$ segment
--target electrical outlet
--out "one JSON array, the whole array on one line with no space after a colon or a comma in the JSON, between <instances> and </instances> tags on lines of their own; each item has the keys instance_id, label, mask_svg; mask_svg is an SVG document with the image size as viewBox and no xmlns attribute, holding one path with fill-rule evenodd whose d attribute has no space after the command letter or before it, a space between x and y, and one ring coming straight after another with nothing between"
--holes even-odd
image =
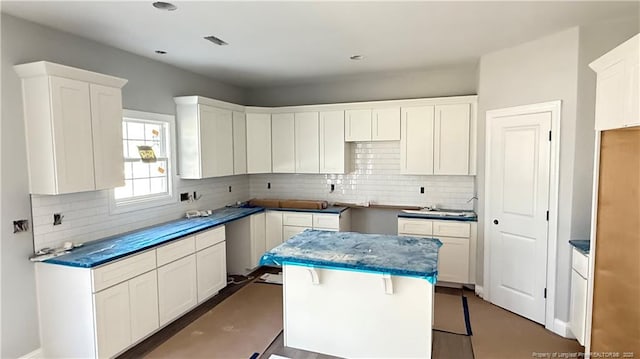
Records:
<instances>
[{"instance_id":1,"label":"electrical outlet","mask_svg":"<svg viewBox=\"0 0 640 359\"><path fill-rule=\"evenodd\" d=\"M423 194L424 194L424 187L420 187L420 193Z\"/></svg>"},{"instance_id":2,"label":"electrical outlet","mask_svg":"<svg viewBox=\"0 0 640 359\"><path fill-rule=\"evenodd\" d=\"M333 193L335 189L335 185L333 184L331 184L330 187L330 193Z\"/></svg>"},{"instance_id":3,"label":"electrical outlet","mask_svg":"<svg viewBox=\"0 0 640 359\"><path fill-rule=\"evenodd\" d=\"M28 220L26 219L21 219L23 220L19 220L13 221L13 226L14 228L13 233L28 231Z\"/></svg>"},{"instance_id":4,"label":"electrical outlet","mask_svg":"<svg viewBox=\"0 0 640 359\"><path fill-rule=\"evenodd\" d=\"M193 193L193 197L192 197L194 201L199 199L198 195L197 197L197 193L195 190Z\"/></svg>"},{"instance_id":5,"label":"electrical outlet","mask_svg":"<svg viewBox=\"0 0 640 359\"><path fill-rule=\"evenodd\" d=\"M228 186L228 192L231 193L232 191L232 186Z\"/></svg>"},{"instance_id":6,"label":"electrical outlet","mask_svg":"<svg viewBox=\"0 0 640 359\"><path fill-rule=\"evenodd\" d=\"M53 216L53 224L54 226L63 224L62 223L62 219L65 217L60 213L54 213Z\"/></svg>"},{"instance_id":7,"label":"electrical outlet","mask_svg":"<svg viewBox=\"0 0 640 359\"><path fill-rule=\"evenodd\" d=\"M271 184L269 181L267 184L267 189L271 189Z\"/></svg>"},{"instance_id":8,"label":"electrical outlet","mask_svg":"<svg viewBox=\"0 0 640 359\"><path fill-rule=\"evenodd\" d=\"M186 193L181 193L180 196L180 200L181 202L185 201L189 201L190 200L190 196L188 192L184 192Z\"/></svg>"}]
</instances>

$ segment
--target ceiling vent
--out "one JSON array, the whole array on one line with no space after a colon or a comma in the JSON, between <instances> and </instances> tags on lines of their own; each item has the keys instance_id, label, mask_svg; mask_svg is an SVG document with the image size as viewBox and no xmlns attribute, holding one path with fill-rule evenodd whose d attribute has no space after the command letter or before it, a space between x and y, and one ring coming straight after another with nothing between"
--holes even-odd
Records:
<instances>
[{"instance_id":1,"label":"ceiling vent","mask_svg":"<svg viewBox=\"0 0 640 359\"><path fill-rule=\"evenodd\" d=\"M228 43L219 38L215 36L211 35L212 36L207 36L203 38L217 45L224 46L224 45L228 45Z\"/></svg>"}]
</instances>

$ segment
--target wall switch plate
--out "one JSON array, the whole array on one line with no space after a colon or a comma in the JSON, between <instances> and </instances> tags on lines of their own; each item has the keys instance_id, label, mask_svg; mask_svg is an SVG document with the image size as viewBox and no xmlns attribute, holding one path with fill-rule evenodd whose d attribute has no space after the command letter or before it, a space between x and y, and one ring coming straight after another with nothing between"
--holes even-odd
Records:
<instances>
[{"instance_id":1,"label":"wall switch plate","mask_svg":"<svg viewBox=\"0 0 640 359\"><path fill-rule=\"evenodd\" d=\"M13 233L28 231L28 220L26 219L21 219L23 220L19 220L13 221L13 229L14 227Z\"/></svg>"}]
</instances>

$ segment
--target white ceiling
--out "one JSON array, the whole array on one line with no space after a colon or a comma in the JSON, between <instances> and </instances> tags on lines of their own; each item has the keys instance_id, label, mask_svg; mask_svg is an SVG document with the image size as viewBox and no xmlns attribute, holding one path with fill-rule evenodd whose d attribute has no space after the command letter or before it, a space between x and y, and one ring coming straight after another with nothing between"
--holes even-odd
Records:
<instances>
[{"instance_id":1,"label":"white ceiling","mask_svg":"<svg viewBox=\"0 0 640 359\"><path fill-rule=\"evenodd\" d=\"M179 8L175 11L161 11L154 8L151 1L43 1L2 1L3 12L84 37L233 84L245 87L255 87L306 82L331 77L385 71L398 71L477 61L481 55L524 42L573 26L638 14L640 2L577 2L573 1L535 2L342 2L328 1L286 2L197 2L173 1ZM214 35L228 42L229 46L217 46L203 39L206 35ZM348 60L355 53L366 57L361 61ZM154 50L166 50L167 55L156 55Z\"/></svg>"}]
</instances>

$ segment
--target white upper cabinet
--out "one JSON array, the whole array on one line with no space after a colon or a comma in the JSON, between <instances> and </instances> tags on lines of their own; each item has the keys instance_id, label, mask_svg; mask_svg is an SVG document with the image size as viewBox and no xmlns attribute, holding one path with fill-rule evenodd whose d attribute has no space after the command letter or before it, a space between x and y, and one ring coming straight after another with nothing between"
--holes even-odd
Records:
<instances>
[{"instance_id":1,"label":"white upper cabinet","mask_svg":"<svg viewBox=\"0 0 640 359\"><path fill-rule=\"evenodd\" d=\"M433 140L434 118L434 106L422 106L418 107L410 107L402 109L402 115L401 124L402 134L400 143L401 149L400 153L401 161L400 166L402 174L423 175L429 175L433 174Z\"/></svg>"},{"instance_id":2,"label":"white upper cabinet","mask_svg":"<svg viewBox=\"0 0 640 359\"><path fill-rule=\"evenodd\" d=\"M271 121L271 115L263 113L246 113L247 139L247 173L251 174L262 173L272 173Z\"/></svg>"},{"instance_id":3,"label":"white upper cabinet","mask_svg":"<svg viewBox=\"0 0 640 359\"><path fill-rule=\"evenodd\" d=\"M122 154L122 108L121 89L127 80L43 61L13 66L15 70L22 80L23 106L29 170L30 192L36 194L47 194L51 195L117 187L124 185L124 160Z\"/></svg>"},{"instance_id":4,"label":"white upper cabinet","mask_svg":"<svg viewBox=\"0 0 640 359\"><path fill-rule=\"evenodd\" d=\"M465 103L463 104L439 105L435 107L433 170L434 174L439 175L469 175L470 125L470 104Z\"/></svg>"},{"instance_id":5,"label":"white upper cabinet","mask_svg":"<svg viewBox=\"0 0 640 359\"><path fill-rule=\"evenodd\" d=\"M319 112L304 112L302 113L295 113L295 173L319 173Z\"/></svg>"},{"instance_id":6,"label":"white upper cabinet","mask_svg":"<svg viewBox=\"0 0 640 359\"><path fill-rule=\"evenodd\" d=\"M233 111L233 147L234 173L235 175L247 173L246 138L246 121L244 112Z\"/></svg>"},{"instance_id":7,"label":"white upper cabinet","mask_svg":"<svg viewBox=\"0 0 640 359\"><path fill-rule=\"evenodd\" d=\"M295 122L293 113L280 113L271 115L271 136L272 158L272 173L293 173L296 171L295 164Z\"/></svg>"},{"instance_id":8,"label":"white upper cabinet","mask_svg":"<svg viewBox=\"0 0 640 359\"><path fill-rule=\"evenodd\" d=\"M362 110L345 110L345 140L349 142L364 141L371 141L371 127L372 111L369 109Z\"/></svg>"},{"instance_id":9,"label":"white upper cabinet","mask_svg":"<svg viewBox=\"0 0 640 359\"><path fill-rule=\"evenodd\" d=\"M344 111L324 111L319 113L319 173L333 173L340 174L348 172L348 163L344 129L345 131Z\"/></svg>"},{"instance_id":10,"label":"white upper cabinet","mask_svg":"<svg viewBox=\"0 0 640 359\"><path fill-rule=\"evenodd\" d=\"M371 128L372 130L371 141L385 141L400 140L400 107L393 107L389 108L373 109L372 124Z\"/></svg>"},{"instance_id":11,"label":"white upper cabinet","mask_svg":"<svg viewBox=\"0 0 640 359\"><path fill-rule=\"evenodd\" d=\"M597 74L596 97L595 130L605 130L640 125L639 101L640 95L640 33L607 53L590 64L590 66Z\"/></svg>"},{"instance_id":12,"label":"white upper cabinet","mask_svg":"<svg viewBox=\"0 0 640 359\"><path fill-rule=\"evenodd\" d=\"M207 99L195 96L175 98L177 106L177 116L179 140L180 174L181 178L190 179L197 179L233 175L234 171L233 120L231 110L214 107L206 103Z\"/></svg>"},{"instance_id":13,"label":"white upper cabinet","mask_svg":"<svg viewBox=\"0 0 640 359\"><path fill-rule=\"evenodd\" d=\"M400 140L400 107L390 107L388 108L348 110L345 111L345 139L347 142L368 141L381 141Z\"/></svg>"},{"instance_id":14,"label":"white upper cabinet","mask_svg":"<svg viewBox=\"0 0 640 359\"><path fill-rule=\"evenodd\" d=\"M400 165L401 173L416 175L475 175L475 102L467 100L462 102L443 104L438 104L435 100L433 105L410 107L403 107L401 117Z\"/></svg>"}]
</instances>

